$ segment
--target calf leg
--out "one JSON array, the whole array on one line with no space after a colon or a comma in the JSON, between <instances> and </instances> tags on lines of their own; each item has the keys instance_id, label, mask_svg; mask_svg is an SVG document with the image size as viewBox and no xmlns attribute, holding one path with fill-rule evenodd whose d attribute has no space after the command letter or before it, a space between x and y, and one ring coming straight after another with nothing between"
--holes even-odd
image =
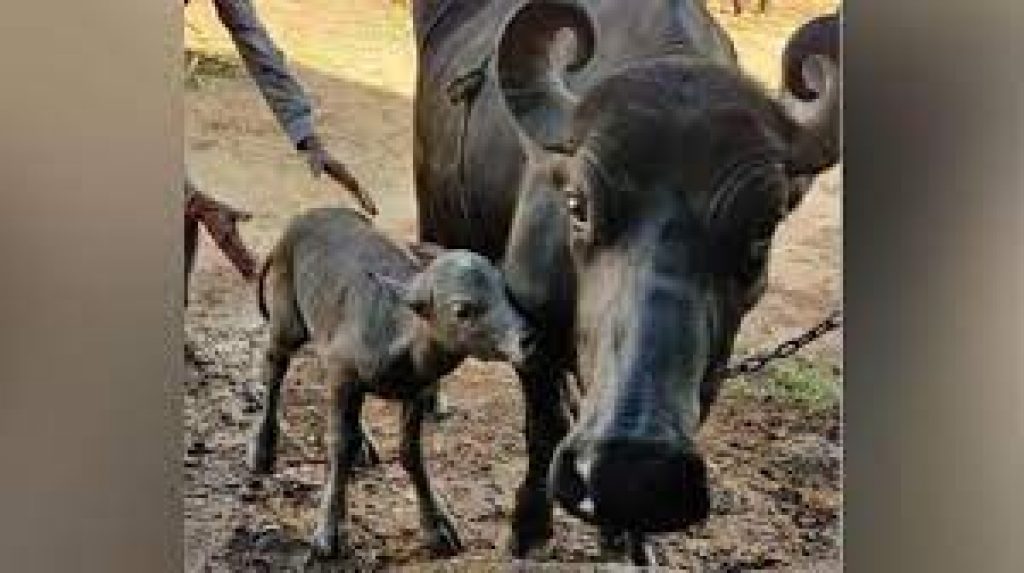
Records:
<instances>
[{"instance_id":1,"label":"calf leg","mask_svg":"<svg viewBox=\"0 0 1024 573\"><path fill-rule=\"evenodd\" d=\"M548 493L548 474L554 452L558 444L568 431L569 425L568 413L563 403L564 371L549 366L538 368L532 368L519 374L524 393L525 413L525 434L528 457L527 473L517 492L515 512L508 549L515 557L525 557L530 551L539 547L553 536L552 505Z\"/></svg>"},{"instance_id":2,"label":"calf leg","mask_svg":"<svg viewBox=\"0 0 1024 573\"><path fill-rule=\"evenodd\" d=\"M453 522L432 488L424 464L421 441L422 427L426 406L426 401L430 399L430 393L416 399L403 402L400 454L400 462L410 477L413 484L419 505L421 525L425 535L428 547L435 556L452 556L464 549Z\"/></svg>"},{"instance_id":3,"label":"calf leg","mask_svg":"<svg viewBox=\"0 0 1024 573\"><path fill-rule=\"evenodd\" d=\"M259 422L249 441L249 449L248 462L250 470L254 473L263 475L272 473L276 458L276 449L279 432L279 407L281 390L294 350L272 343L265 353L261 377L266 391L266 395Z\"/></svg>"},{"instance_id":4,"label":"calf leg","mask_svg":"<svg viewBox=\"0 0 1024 573\"><path fill-rule=\"evenodd\" d=\"M380 464L381 460L378 450L366 425L360 421L358 429L360 444L350 466L353 471L358 468L369 468ZM326 376L324 365L318 362L316 370L317 375L322 386L329 386L330 382Z\"/></svg>"},{"instance_id":5,"label":"calf leg","mask_svg":"<svg viewBox=\"0 0 1024 573\"><path fill-rule=\"evenodd\" d=\"M268 474L272 472L276 456L276 448L279 431L279 414L281 390L292 356L309 338L302 322L286 279L280 272L273 271L274 279L270 312L270 327L269 344L265 352L261 372L262 383L267 391L260 419L249 441L248 463L251 471L257 474Z\"/></svg>"},{"instance_id":6,"label":"calf leg","mask_svg":"<svg viewBox=\"0 0 1024 573\"><path fill-rule=\"evenodd\" d=\"M378 449L372 438L365 424L360 421L358 426L359 436L359 446L353 462L353 468L363 467L367 468L379 465L381 461Z\"/></svg>"},{"instance_id":7,"label":"calf leg","mask_svg":"<svg viewBox=\"0 0 1024 573\"><path fill-rule=\"evenodd\" d=\"M433 390L424 397L425 402L424 406L426 415L432 420L436 422L442 421L451 416L451 407L447 395L438 390Z\"/></svg>"},{"instance_id":8,"label":"calf leg","mask_svg":"<svg viewBox=\"0 0 1024 573\"><path fill-rule=\"evenodd\" d=\"M346 487L352 464L360 446L359 417L364 395L352 388L352 384L341 376L341 371L332 368L327 370L330 377L332 397L331 401L328 443L330 468L327 482L322 493L318 525L312 541L313 555L322 558L331 558L350 555L351 551L348 541L346 521Z\"/></svg>"}]
</instances>

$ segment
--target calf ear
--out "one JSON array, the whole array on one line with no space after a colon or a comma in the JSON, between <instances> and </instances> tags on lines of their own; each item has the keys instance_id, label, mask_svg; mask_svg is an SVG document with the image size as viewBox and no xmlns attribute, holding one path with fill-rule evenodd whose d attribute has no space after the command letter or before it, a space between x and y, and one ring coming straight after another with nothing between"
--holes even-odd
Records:
<instances>
[{"instance_id":1,"label":"calf ear","mask_svg":"<svg viewBox=\"0 0 1024 573\"><path fill-rule=\"evenodd\" d=\"M431 298L430 290L426 285L422 274L415 275L412 279L405 281L371 271L369 275L372 280L401 301L421 317L428 319L431 315Z\"/></svg>"},{"instance_id":2,"label":"calf ear","mask_svg":"<svg viewBox=\"0 0 1024 573\"><path fill-rule=\"evenodd\" d=\"M509 18L501 34L496 51L496 66L501 94L522 135L541 148L560 152L569 146L571 117L577 100L565 84L564 72L580 70L592 59L595 49L596 33L592 19L582 6L570 0L535 0L524 5ZM574 41L570 53L557 49L569 46L561 43L563 31L569 31Z\"/></svg>"},{"instance_id":3,"label":"calf ear","mask_svg":"<svg viewBox=\"0 0 1024 573\"><path fill-rule=\"evenodd\" d=\"M417 260L421 267L425 267L447 250L443 247L431 242L412 242L407 245L409 253Z\"/></svg>"}]
</instances>

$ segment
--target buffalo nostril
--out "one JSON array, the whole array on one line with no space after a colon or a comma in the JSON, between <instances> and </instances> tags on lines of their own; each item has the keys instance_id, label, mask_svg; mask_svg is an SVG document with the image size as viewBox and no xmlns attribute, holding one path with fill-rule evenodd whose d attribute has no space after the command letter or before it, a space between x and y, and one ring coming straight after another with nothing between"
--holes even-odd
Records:
<instances>
[{"instance_id":1,"label":"buffalo nostril","mask_svg":"<svg viewBox=\"0 0 1024 573\"><path fill-rule=\"evenodd\" d=\"M596 507L594 502L592 498L586 496L580 503L578 507L579 511L584 514L589 516L593 516L595 512Z\"/></svg>"},{"instance_id":2,"label":"buffalo nostril","mask_svg":"<svg viewBox=\"0 0 1024 573\"><path fill-rule=\"evenodd\" d=\"M585 483L589 481L591 475L591 471L593 467L593 459L590 455L577 458L576 463L576 469L581 480Z\"/></svg>"}]
</instances>

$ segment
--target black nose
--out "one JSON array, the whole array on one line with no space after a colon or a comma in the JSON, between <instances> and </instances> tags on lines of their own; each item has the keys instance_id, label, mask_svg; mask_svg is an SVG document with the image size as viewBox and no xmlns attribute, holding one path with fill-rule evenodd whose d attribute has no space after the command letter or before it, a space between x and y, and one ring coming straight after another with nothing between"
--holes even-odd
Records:
<instances>
[{"instance_id":1,"label":"black nose","mask_svg":"<svg viewBox=\"0 0 1024 573\"><path fill-rule=\"evenodd\" d=\"M707 518L710 512L710 501L705 463L693 449L654 441L619 439L580 446L567 445L560 450L552 468L552 492L559 504L569 513L592 524L610 526L630 531L659 532L678 531Z\"/></svg>"}]
</instances>

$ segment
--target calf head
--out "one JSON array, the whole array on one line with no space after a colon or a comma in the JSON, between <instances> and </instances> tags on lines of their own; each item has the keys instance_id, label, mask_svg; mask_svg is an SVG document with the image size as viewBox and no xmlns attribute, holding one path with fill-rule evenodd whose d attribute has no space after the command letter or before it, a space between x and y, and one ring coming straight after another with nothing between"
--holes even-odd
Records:
<instances>
[{"instance_id":1,"label":"calf head","mask_svg":"<svg viewBox=\"0 0 1024 573\"><path fill-rule=\"evenodd\" d=\"M436 345L451 355L476 357L483 360L506 360L517 366L522 365L532 353L533 341L532 332L524 318L511 304L501 272L484 257L466 250L438 251L425 255L421 245L417 256L430 259L423 270L406 282L380 277L423 322L426 331Z\"/></svg>"},{"instance_id":2,"label":"calf head","mask_svg":"<svg viewBox=\"0 0 1024 573\"><path fill-rule=\"evenodd\" d=\"M675 531L707 517L710 507L706 465L695 440L698 428L718 390L718 371L727 361L742 318L760 296L773 235L778 224L801 199L810 178L839 161L837 72L835 61L814 54L790 55L803 63L802 85L775 99L732 68L680 54L647 59L612 71L578 97L567 89L562 77L588 64L600 39L585 9L569 1L533 1L522 7L507 23L498 46L496 64L504 100L527 149L527 168L505 260L512 293L528 300L536 292L566 292L561 266L570 270L574 363L585 393L579 417L559 447L552 467L550 491L568 512L593 523L636 531ZM567 59L558 45L566 29L573 33L575 53ZM538 288L535 282L553 279L564 282ZM539 228L549 234L547 240L537 240Z\"/></svg>"}]
</instances>

